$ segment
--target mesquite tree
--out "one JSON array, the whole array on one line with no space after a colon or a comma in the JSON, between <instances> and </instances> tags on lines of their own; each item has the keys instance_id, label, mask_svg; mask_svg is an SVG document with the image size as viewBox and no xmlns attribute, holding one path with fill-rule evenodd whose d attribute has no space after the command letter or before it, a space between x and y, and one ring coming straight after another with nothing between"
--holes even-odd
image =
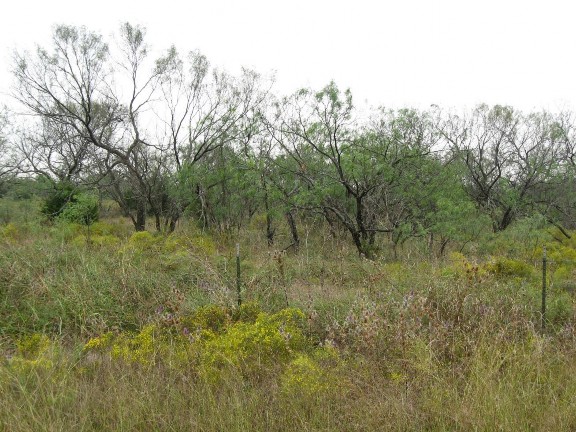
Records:
<instances>
[{"instance_id":1,"label":"mesquite tree","mask_svg":"<svg viewBox=\"0 0 576 432\"><path fill-rule=\"evenodd\" d=\"M559 138L556 121L549 113L533 113L526 115L509 107L480 105L468 116L447 115L439 127L444 139L449 143L453 157L461 161L467 170L464 182L466 191L479 208L491 217L494 231L504 230L516 219L546 206L548 199L545 191L553 187L557 180L561 161Z\"/></svg>"},{"instance_id":2,"label":"mesquite tree","mask_svg":"<svg viewBox=\"0 0 576 432\"><path fill-rule=\"evenodd\" d=\"M435 133L429 126L426 115L411 110L393 111L380 110L370 124L361 124L355 117L351 91L341 92L333 82L318 92L302 90L278 103L276 115L270 122L269 131L283 154L285 169L298 176L302 185L299 190L299 200L302 208L319 211L329 217L333 217L347 229L360 254L371 259L374 255L376 233L397 233L399 228L411 215L406 200L399 192L409 172L413 175L419 159L427 157L435 143Z\"/></svg>"}]
</instances>

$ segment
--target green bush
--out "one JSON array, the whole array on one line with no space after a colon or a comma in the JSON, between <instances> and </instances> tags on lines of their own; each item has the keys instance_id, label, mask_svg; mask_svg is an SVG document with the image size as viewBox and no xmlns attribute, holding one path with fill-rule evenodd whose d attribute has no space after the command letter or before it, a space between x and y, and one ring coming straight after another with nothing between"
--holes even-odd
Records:
<instances>
[{"instance_id":1,"label":"green bush","mask_svg":"<svg viewBox=\"0 0 576 432\"><path fill-rule=\"evenodd\" d=\"M281 390L284 395L291 398L303 399L323 396L331 391L339 390L343 390L346 384L338 373L338 367L344 365L336 349L328 346L316 349L312 354L299 354L290 362L281 377Z\"/></svg>"},{"instance_id":2,"label":"green bush","mask_svg":"<svg viewBox=\"0 0 576 432\"><path fill-rule=\"evenodd\" d=\"M260 304L251 300L250 302L246 302L242 303L240 307L234 311L233 319L237 321L241 321L249 323L254 323L258 317L258 316L262 311Z\"/></svg>"},{"instance_id":3,"label":"green bush","mask_svg":"<svg viewBox=\"0 0 576 432\"><path fill-rule=\"evenodd\" d=\"M16 342L17 347L16 354L10 359L9 364L12 371L16 374L24 377L37 370L51 370L54 366L53 355L54 345L48 337L42 334L35 333L21 338Z\"/></svg>"},{"instance_id":4,"label":"green bush","mask_svg":"<svg viewBox=\"0 0 576 432\"><path fill-rule=\"evenodd\" d=\"M89 340L84 347L85 352L96 352L102 355L108 353L111 359L148 366L160 363L195 368L204 376L210 380L217 380L223 371L231 367L245 377L261 376L268 369L274 370L274 366L285 366L299 355L313 351L312 343L303 335L304 315L299 309L286 309L274 314L260 313L254 322L231 321L228 309L213 305L209 305L198 309L188 317L145 326L137 333L126 332L117 334L106 333L99 337ZM294 366L294 374L299 373L298 361ZM252 320L250 312L247 317Z\"/></svg>"},{"instance_id":5,"label":"green bush","mask_svg":"<svg viewBox=\"0 0 576 432\"><path fill-rule=\"evenodd\" d=\"M61 182L56 185L46 198L40 212L51 220L56 219L64 210L67 204L73 201L75 196L78 192L76 187L72 184L68 182Z\"/></svg>"},{"instance_id":6,"label":"green bush","mask_svg":"<svg viewBox=\"0 0 576 432\"><path fill-rule=\"evenodd\" d=\"M197 309L191 314L181 319L182 326L190 331L200 330L198 329L209 330L215 332L221 332L230 322L230 314L228 309L215 305L207 305Z\"/></svg>"},{"instance_id":7,"label":"green bush","mask_svg":"<svg viewBox=\"0 0 576 432\"><path fill-rule=\"evenodd\" d=\"M59 219L84 225L89 225L98 220L98 198L88 193L81 193L76 186L69 182L62 182L57 184L45 200L41 210L42 213L51 220Z\"/></svg>"},{"instance_id":8,"label":"green bush","mask_svg":"<svg viewBox=\"0 0 576 432\"><path fill-rule=\"evenodd\" d=\"M207 342L202 353L201 362L202 371L208 378L217 379L223 369L231 367L244 376L257 378L269 371L274 369L274 365L286 364L299 352L305 351L310 345L303 333L304 314L299 309L285 309L275 314L261 313L254 323L237 322L229 327L226 332Z\"/></svg>"},{"instance_id":9,"label":"green bush","mask_svg":"<svg viewBox=\"0 0 576 432\"><path fill-rule=\"evenodd\" d=\"M21 229L16 224L12 223L8 223L0 228L0 238L10 242L18 240L21 236Z\"/></svg>"},{"instance_id":10,"label":"green bush","mask_svg":"<svg viewBox=\"0 0 576 432\"><path fill-rule=\"evenodd\" d=\"M526 263L521 261L501 257L497 257L494 261L486 264L486 269L491 273L499 277L509 277L530 278L534 273L534 268Z\"/></svg>"},{"instance_id":11,"label":"green bush","mask_svg":"<svg viewBox=\"0 0 576 432\"><path fill-rule=\"evenodd\" d=\"M136 232L129 238L127 247L137 252L149 252L156 251L163 240L163 238L159 236L155 236L147 231L140 231Z\"/></svg>"},{"instance_id":12,"label":"green bush","mask_svg":"<svg viewBox=\"0 0 576 432\"><path fill-rule=\"evenodd\" d=\"M99 215L98 200L96 196L84 193L73 196L72 200L67 203L60 214L59 218L67 221L77 223L83 225L90 225L98 220Z\"/></svg>"}]
</instances>

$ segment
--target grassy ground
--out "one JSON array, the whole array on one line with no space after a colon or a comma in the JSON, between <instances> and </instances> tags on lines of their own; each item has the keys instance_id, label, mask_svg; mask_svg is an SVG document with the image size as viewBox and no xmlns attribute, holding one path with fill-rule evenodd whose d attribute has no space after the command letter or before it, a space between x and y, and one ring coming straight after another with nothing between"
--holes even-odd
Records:
<instances>
[{"instance_id":1,"label":"grassy ground","mask_svg":"<svg viewBox=\"0 0 576 432\"><path fill-rule=\"evenodd\" d=\"M544 231L527 237L515 231L469 246L462 255L454 250L443 259L430 258L425 245L407 243L398 263L385 253L374 262L358 258L346 237L334 238L314 226L303 226L301 251L281 254L268 247L258 225L237 235L216 236L185 225L169 238L148 233L133 234L125 221L110 219L87 228L68 224L44 225L29 217L7 218L0 231L0 431L54 430L343 431L418 430L576 430L576 331L572 293L575 245ZM549 299L546 331L540 331L540 273L537 260L544 244L549 250ZM237 309L235 287L235 242L241 243L243 309Z\"/></svg>"}]
</instances>

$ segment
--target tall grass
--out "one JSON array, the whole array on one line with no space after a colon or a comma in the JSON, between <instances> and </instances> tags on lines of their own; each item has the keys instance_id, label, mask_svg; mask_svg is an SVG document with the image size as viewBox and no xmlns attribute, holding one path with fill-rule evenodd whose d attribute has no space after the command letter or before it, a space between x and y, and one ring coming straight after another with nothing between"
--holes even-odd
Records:
<instances>
[{"instance_id":1,"label":"tall grass","mask_svg":"<svg viewBox=\"0 0 576 432\"><path fill-rule=\"evenodd\" d=\"M83 227L71 225L45 226L35 222L17 221L0 229L0 431L113 430L284 431L477 430L576 430L576 323L573 298L563 287L570 286L572 270L566 263L551 273L551 306L546 334L539 332L539 276L533 249L552 239L543 232L535 245L509 244L514 238L497 238L475 250L489 250L492 255L454 254L445 259L425 259L420 244L399 263L386 258L370 261L360 259L346 241L311 229L299 253L283 254L282 266L262 235L250 230L231 238L219 238L186 226L170 238L149 234L132 235L125 225L105 222L94 226L89 238ZM304 339L299 345L291 345L296 330L276 321L276 327L253 327L259 308L235 311L234 243L242 243L242 275L245 304L255 301L270 315L289 305L304 312L298 330ZM137 362L113 354L111 349L90 352L83 348L90 339L109 334L136 351L135 334L153 325L162 336L153 336L154 362ZM554 247L557 261L576 252L569 242ZM270 353L257 347L287 340L286 351ZM168 361L184 346L189 354L178 362ZM202 305L218 305L201 311L216 314L193 319Z\"/></svg>"}]
</instances>

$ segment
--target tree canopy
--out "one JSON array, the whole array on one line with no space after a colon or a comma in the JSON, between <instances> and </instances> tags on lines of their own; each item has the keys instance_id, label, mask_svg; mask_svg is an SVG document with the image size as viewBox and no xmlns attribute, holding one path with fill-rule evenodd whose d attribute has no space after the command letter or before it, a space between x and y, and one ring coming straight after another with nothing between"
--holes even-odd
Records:
<instances>
[{"instance_id":1,"label":"tree canopy","mask_svg":"<svg viewBox=\"0 0 576 432\"><path fill-rule=\"evenodd\" d=\"M299 244L298 223L307 218L327 225L333 233L345 231L361 255L373 259L385 238L394 249L411 237L427 237L431 250L442 254L448 242L466 242L484 229L503 231L517 220L537 214L562 229L576 227L573 193L576 162L575 128L572 113L520 112L509 106L480 105L469 112L456 113L432 106L429 110L377 108L359 115L351 92L331 82L319 90L300 89L285 97L273 94L272 80L246 68L235 76L211 66L207 58L197 51L182 55L171 45L157 58L151 58L145 28L124 23L114 44L84 27L56 26L50 46L14 55L12 66L14 81L13 95L27 121L14 120L9 134L7 113L0 114L1 178L12 176L44 178L58 192L64 184L75 190L94 190L116 201L137 230L145 230L148 216L152 217L156 229L172 231L185 213L207 229L237 230L259 214L265 215L267 240L273 244L277 225L286 222L295 248Z\"/></svg>"}]
</instances>

